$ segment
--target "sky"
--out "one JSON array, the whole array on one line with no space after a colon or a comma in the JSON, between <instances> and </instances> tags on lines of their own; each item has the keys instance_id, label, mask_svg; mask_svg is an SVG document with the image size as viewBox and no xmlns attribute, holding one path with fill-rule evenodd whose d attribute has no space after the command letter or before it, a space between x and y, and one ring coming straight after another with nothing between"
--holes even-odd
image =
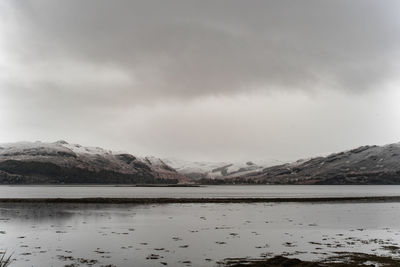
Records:
<instances>
[{"instance_id":1,"label":"sky","mask_svg":"<svg viewBox=\"0 0 400 267\"><path fill-rule=\"evenodd\" d=\"M0 142L65 140L69 142L127 152L137 155L149 155L197 161L290 160L335 152L363 145L381 145L400 141L400 1L396 0L245 0L145 0L141 1L71 0L2 0L0 4Z\"/></svg>"}]
</instances>

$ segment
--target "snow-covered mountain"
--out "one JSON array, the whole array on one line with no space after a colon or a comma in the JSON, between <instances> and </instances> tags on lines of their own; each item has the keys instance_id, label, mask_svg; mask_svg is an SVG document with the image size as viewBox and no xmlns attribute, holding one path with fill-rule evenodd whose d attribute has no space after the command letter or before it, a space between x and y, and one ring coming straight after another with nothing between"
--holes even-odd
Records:
<instances>
[{"instance_id":1,"label":"snow-covered mountain","mask_svg":"<svg viewBox=\"0 0 400 267\"><path fill-rule=\"evenodd\" d=\"M45 183L49 182L53 183L147 183L170 182L174 181L185 182L188 180L185 176L179 173L159 159L152 157L136 157L127 153L115 152L97 147L86 147L76 144L70 144L64 141L58 141L53 143L37 142L23 142L0 144L0 182L7 183L35 183L40 182Z\"/></svg>"},{"instance_id":2,"label":"snow-covered mountain","mask_svg":"<svg viewBox=\"0 0 400 267\"><path fill-rule=\"evenodd\" d=\"M218 179L217 183L246 183L269 184L400 184L400 143L396 143L383 146L363 146L353 149L337 153L333 153L326 156L320 156L282 164L277 161L234 163L226 163L189 162L174 160L163 160L167 163L181 173L186 175L192 179L208 179L202 182L213 183L213 179Z\"/></svg>"},{"instance_id":3,"label":"snow-covered mountain","mask_svg":"<svg viewBox=\"0 0 400 267\"><path fill-rule=\"evenodd\" d=\"M237 163L233 162L194 162L172 159L161 159L153 157L138 157L127 153L110 151L97 147L86 147L76 144L70 144L64 141L58 141L53 143L37 142L24 142L0 144L0 183L18 184L61 183L107 183L111 184L156 183L183 183L203 179L201 182L220 183L240 183L295 184L400 184L400 143L381 146L365 146L342 152L283 164L278 161L258 161Z\"/></svg>"},{"instance_id":4,"label":"snow-covered mountain","mask_svg":"<svg viewBox=\"0 0 400 267\"><path fill-rule=\"evenodd\" d=\"M277 160L261 161L233 162L193 162L175 159L163 159L163 161L176 170L180 173L185 175L193 180L203 179L226 179L231 178L257 173L268 167L282 164L283 162Z\"/></svg>"},{"instance_id":5,"label":"snow-covered mountain","mask_svg":"<svg viewBox=\"0 0 400 267\"><path fill-rule=\"evenodd\" d=\"M313 158L275 166L267 168L257 173L237 177L237 181L249 181L259 183L284 184L400 184L400 143L396 143L383 146L363 146L346 151L331 154L327 156L323 157L322 156Z\"/></svg>"}]
</instances>

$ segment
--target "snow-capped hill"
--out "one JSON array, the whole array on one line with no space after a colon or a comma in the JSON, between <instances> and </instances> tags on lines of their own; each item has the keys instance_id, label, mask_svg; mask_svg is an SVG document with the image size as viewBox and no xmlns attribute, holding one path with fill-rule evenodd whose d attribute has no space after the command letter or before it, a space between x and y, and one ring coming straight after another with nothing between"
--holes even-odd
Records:
<instances>
[{"instance_id":1,"label":"snow-capped hill","mask_svg":"<svg viewBox=\"0 0 400 267\"><path fill-rule=\"evenodd\" d=\"M400 184L400 143L396 143L382 146L363 146L337 153L332 153L325 156L318 156L313 158L301 159L294 162L284 163L277 161L232 163L226 162L217 163L197 162L190 162L179 160L163 160L167 163L181 173L193 179L207 179L202 182L208 182L213 183L212 179L219 179L214 182L223 183L247 183L270 184Z\"/></svg>"},{"instance_id":2,"label":"snow-capped hill","mask_svg":"<svg viewBox=\"0 0 400 267\"><path fill-rule=\"evenodd\" d=\"M39 142L23 142L0 144L0 178L3 177L3 183L7 180L5 177L18 176L20 180L26 180L33 181L39 177L44 181L46 180L43 176L53 176L57 178L46 177L60 182L64 182L129 183L166 182L174 180L182 182L187 181L186 177L164 163L156 163L158 159L139 158L127 153L115 152L98 147L87 147L76 144L70 144L65 141L58 141L53 143ZM90 179L86 179L89 175Z\"/></svg>"},{"instance_id":3,"label":"snow-capped hill","mask_svg":"<svg viewBox=\"0 0 400 267\"><path fill-rule=\"evenodd\" d=\"M35 156L39 156L43 157L48 156L55 156L65 154L73 157L77 157L75 153L69 149L63 146L56 143L44 143L38 141L34 142L21 142L0 144L0 157L5 157L22 158L20 159L29 158Z\"/></svg>"},{"instance_id":4,"label":"snow-capped hill","mask_svg":"<svg viewBox=\"0 0 400 267\"><path fill-rule=\"evenodd\" d=\"M297 184L400 184L400 143L396 143L383 146L363 146L349 150L324 156L317 157L306 160L302 160L292 163L275 166L265 169L257 175L248 176L244 175L239 179L250 179L254 182L262 183Z\"/></svg>"},{"instance_id":5,"label":"snow-capped hill","mask_svg":"<svg viewBox=\"0 0 400 267\"><path fill-rule=\"evenodd\" d=\"M100 154L104 155L107 154L116 154L110 150L106 150L102 148L98 147L85 147L78 144L70 144L65 141L58 141L53 144L57 144L69 149L74 152L78 154L89 154L93 155Z\"/></svg>"},{"instance_id":6,"label":"snow-capped hill","mask_svg":"<svg viewBox=\"0 0 400 267\"><path fill-rule=\"evenodd\" d=\"M222 167L227 165L230 163L224 162L194 162L176 159L164 159L162 160L175 169L179 172L184 173L206 173L210 172L214 169Z\"/></svg>"},{"instance_id":7,"label":"snow-capped hill","mask_svg":"<svg viewBox=\"0 0 400 267\"><path fill-rule=\"evenodd\" d=\"M164 159L163 161L176 170L194 180L205 178L206 179L218 179L231 178L244 175L251 174L259 172L268 167L282 163L283 162L274 160L266 161L258 161L236 162L193 162L175 159Z\"/></svg>"},{"instance_id":8,"label":"snow-capped hill","mask_svg":"<svg viewBox=\"0 0 400 267\"><path fill-rule=\"evenodd\" d=\"M150 156L145 157L139 158L141 161L149 165L152 169L156 171L165 178L175 179L179 179L181 181L188 181L187 177L184 174L180 173L172 167L159 158L154 157Z\"/></svg>"}]
</instances>

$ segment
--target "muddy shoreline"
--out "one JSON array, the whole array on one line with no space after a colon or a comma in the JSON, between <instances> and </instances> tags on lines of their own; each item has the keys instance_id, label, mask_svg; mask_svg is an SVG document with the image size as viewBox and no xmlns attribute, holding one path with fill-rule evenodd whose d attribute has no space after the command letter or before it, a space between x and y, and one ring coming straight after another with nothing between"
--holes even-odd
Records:
<instances>
[{"instance_id":1,"label":"muddy shoreline","mask_svg":"<svg viewBox=\"0 0 400 267\"><path fill-rule=\"evenodd\" d=\"M251 259L245 258L231 259L227 259L219 265L229 267L345 267L368 266L380 266L395 267L400 266L400 259L388 256L360 253L343 252L317 261L306 261L295 258L291 258L279 255L266 259Z\"/></svg>"},{"instance_id":2,"label":"muddy shoreline","mask_svg":"<svg viewBox=\"0 0 400 267\"><path fill-rule=\"evenodd\" d=\"M316 197L308 198L102 198L104 197L98 198L0 198L0 203L93 203L116 204L151 204L196 203L281 203L293 202L306 203L327 203L331 202L336 203L353 203L357 202L362 203L391 202L400 202L400 196L376 196L372 197L330 197L320 198Z\"/></svg>"}]
</instances>

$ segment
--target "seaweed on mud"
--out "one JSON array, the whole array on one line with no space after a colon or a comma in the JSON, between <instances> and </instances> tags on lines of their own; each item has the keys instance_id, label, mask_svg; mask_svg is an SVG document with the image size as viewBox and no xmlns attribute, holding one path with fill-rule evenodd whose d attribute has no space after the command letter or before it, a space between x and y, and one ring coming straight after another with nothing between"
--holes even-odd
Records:
<instances>
[{"instance_id":1,"label":"seaweed on mud","mask_svg":"<svg viewBox=\"0 0 400 267\"><path fill-rule=\"evenodd\" d=\"M368 266L376 266L395 267L400 266L400 259L387 256L359 253L338 252L334 255L318 261L305 261L295 258L289 258L285 256L277 256L266 259L237 258L231 259L225 259L225 261L219 263L220 266L235 267L345 267Z\"/></svg>"}]
</instances>

